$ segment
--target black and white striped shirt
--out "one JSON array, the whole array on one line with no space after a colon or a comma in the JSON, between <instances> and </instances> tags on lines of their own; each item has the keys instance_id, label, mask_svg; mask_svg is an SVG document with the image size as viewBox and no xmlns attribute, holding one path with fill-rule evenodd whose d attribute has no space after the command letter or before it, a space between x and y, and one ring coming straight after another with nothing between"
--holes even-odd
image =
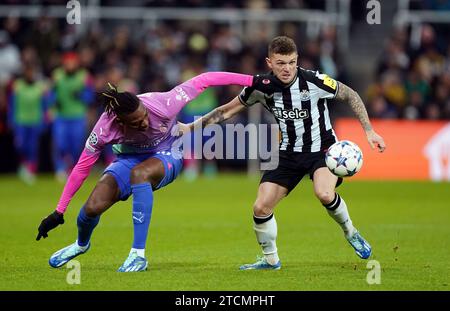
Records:
<instances>
[{"instance_id":1,"label":"black and white striped shirt","mask_svg":"<svg viewBox=\"0 0 450 311\"><path fill-rule=\"evenodd\" d=\"M338 91L338 84L335 80L324 74L308 70L298 67L297 76L289 85L283 84L273 76L267 76L271 79L263 79L261 85L244 88L239 97L242 104L246 106L250 106L260 102L267 110L273 114L279 126L281 136L280 143L280 150L308 153L326 150L330 145L337 141L337 139L331 124L327 103L327 99L331 99L335 97Z\"/></svg>"}]
</instances>

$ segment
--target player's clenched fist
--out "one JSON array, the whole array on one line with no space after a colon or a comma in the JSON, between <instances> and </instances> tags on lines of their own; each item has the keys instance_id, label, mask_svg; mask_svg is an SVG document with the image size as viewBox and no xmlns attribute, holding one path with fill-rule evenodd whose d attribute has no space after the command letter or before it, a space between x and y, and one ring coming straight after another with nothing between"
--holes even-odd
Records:
<instances>
[{"instance_id":1,"label":"player's clenched fist","mask_svg":"<svg viewBox=\"0 0 450 311\"><path fill-rule=\"evenodd\" d=\"M64 223L64 221L63 214L59 213L55 210L54 212L42 220L42 221L38 228L38 234L36 238L36 240L40 240L41 237L46 238L48 237L48 232L53 229L59 225Z\"/></svg>"}]
</instances>

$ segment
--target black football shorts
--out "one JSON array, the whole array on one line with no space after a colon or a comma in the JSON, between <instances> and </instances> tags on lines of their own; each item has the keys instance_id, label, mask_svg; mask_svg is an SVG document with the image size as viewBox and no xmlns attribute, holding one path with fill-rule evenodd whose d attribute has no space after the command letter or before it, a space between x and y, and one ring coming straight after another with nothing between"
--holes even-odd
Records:
<instances>
[{"instance_id":1,"label":"black football shorts","mask_svg":"<svg viewBox=\"0 0 450 311\"><path fill-rule=\"evenodd\" d=\"M304 175L309 174L312 181L314 172L319 168L326 167L325 158L325 152L319 152L305 153L289 151L279 151L279 162L277 168L273 170L268 170L263 173L260 183L267 182L275 183L288 189L288 193L296 187L303 177ZM335 187L337 187L342 183L343 179L339 177Z\"/></svg>"}]
</instances>

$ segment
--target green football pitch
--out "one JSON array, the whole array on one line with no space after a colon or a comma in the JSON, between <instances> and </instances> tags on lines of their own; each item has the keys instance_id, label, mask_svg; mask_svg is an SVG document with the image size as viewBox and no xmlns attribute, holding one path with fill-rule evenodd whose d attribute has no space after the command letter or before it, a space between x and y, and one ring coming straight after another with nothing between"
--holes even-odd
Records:
<instances>
[{"instance_id":1,"label":"green football pitch","mask_svg":"<svg viewBox=\"0 0 450 311\"><path fill-rule=\"evenodd\" d=\"M277 207L276 214L278 225L278 247L283 266L280 271L239 271L238 267L244 263L253 262L260 251L252 227L252 207L259 180L241 175L220 174L216 179L202 179L189 183L180 178L166 188L156 192L147 248L149 268L146 272L125 274L116 272L128 254L132 239L131 200L117 204L103 215L93 237L90 251L76 259L80 262L80 284L67 284L67 275L72 270L65 267L54 269L49 267L48 258L55 251L73 242L76 238L76 216L98 177L94 174L83 186L74 198L65 216L66 223L51 232L46 240L35 241L38 226L42 218L54 210L63 186L49 176L40 177L34 186L25 186L13 176L0 176L0 218L1 254L0 290L254 290L450 290L450 184L421 182L363 182L350 180L339 187L339 192L346 201L354 223L374 248L372 258L380 265L380 284L368 284L367 275L377 269L357 257L337 226L313 195L311 181L305 180Z\"/></svg>"}]
</instances>

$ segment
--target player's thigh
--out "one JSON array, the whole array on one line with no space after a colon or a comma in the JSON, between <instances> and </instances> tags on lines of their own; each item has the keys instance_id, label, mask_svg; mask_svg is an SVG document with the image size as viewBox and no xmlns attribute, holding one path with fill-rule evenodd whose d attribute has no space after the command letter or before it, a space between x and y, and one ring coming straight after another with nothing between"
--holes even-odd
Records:
<instances>
[{"instance_id":1,"label":"player's thigh","mask_svg":"<svg viewBox=\"0 0 450 311\"><path fill-rule=\"evenodd\" d=\"M256 216L266 216L270 215L275 207L279 202L283 198L288 194L288 190L286 187L270 182L262 182L259 186L258 192L256 200L254 204L254 212Z\"/></svg>"},{"instance_id":2,"label":"player's thigh","mask_svg":"<svg viewBox=\"0 0 450 311\"><path fill-rule=\"evenodd\" d=\"M161 151L156 153L153 157L160 160L164 167L164 175L155 188L156 191L161 188L166 186L175 180L179 175L182 169L183 165L183 159L181 153L173 153L169 151Z\"/></svg>"},{"instance_id":3,"label":"player's thigh","mask_svg":"<svg viewBox=\"0 0 450 311\"><path fill-rule=\"evenodd\" d=\"M323 204L327 204L331 202L334 198L335 194L335 188L338 181L338 177L332 174L327 167L321 167L316 170L313 175L313 179L314 191L316 196Z\"/></svg>"},{"instance_id":4,"label":"player's thigh","mask_svg":"<svg viewBox=\"0 0 450 311\"><path fill-rule=\"evenodd\" d=\"M100 179L89 196L84 208L87 215L91 217L99 215L106 211L110 207L119 200L120 195L120 191L117 183L115 179L111 174L105 173Z\"/></svg>"},{"instance_id":5,"label":"player's thigh","mask_svg":"<svg viewBox=\"0 0 450 311\"><path fill-rule=\"evenodd\" d=\"M154 190L157 190L171 183L177 178L181 171L183 164L183 160L181 156L175 155L169 151L159 151L150 158L146 160L134 167L131 173L131 183L150 182Z\"/></svg>"}]
</instances>

